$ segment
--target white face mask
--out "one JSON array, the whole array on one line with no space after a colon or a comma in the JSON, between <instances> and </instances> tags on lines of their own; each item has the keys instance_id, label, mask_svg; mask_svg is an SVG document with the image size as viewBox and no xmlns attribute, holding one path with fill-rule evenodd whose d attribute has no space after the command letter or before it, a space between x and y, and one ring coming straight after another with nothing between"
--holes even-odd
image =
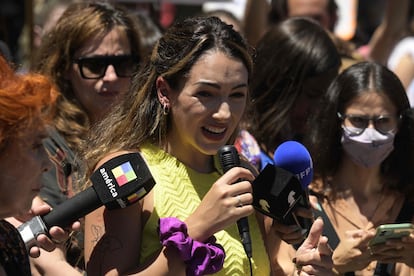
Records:
<instances>
[{"instance_id":1,"label":"white face mask","mask_svg":"<svg viewBox=\"0 0 414 276\"><path fill-rule=\"evenodd\" d=\"M355 136L351 136L349 132L343 129L343 134L341 140L342 145L344 149L349 155L356 164L366 167L372 167L380 164L387 158L390 153L394 148L394 142L395 134L391 132L392 133L383 134L372 128L367 128L359 135Z\"/></svg>"}]
</instances>

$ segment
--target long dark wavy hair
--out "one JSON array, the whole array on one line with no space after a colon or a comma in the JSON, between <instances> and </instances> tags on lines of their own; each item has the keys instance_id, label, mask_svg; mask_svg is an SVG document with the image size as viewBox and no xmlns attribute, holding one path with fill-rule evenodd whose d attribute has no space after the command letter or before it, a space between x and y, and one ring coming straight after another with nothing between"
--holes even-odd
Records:
<instances>
[{"instance_id":1,"label":"long dark wavy hair","mask_svg":"<svg viewBox=\"0 0 414 276\"><path fill-rule=\"evenodd\" d=\"M304 83L308 79L325 75L332 75L332 78L337 74L341 63L340 57L336 48L330 37L320 25L312 20L304 18L290 18L270 28L259 42L256 50L255 65L250 89L252 101L247 119L248 123L246 127L266 151L272 151L282 142L290 138L290 113L301 94L307 92ZM328 86L331 79L327 79L325 83L320 83L321 91L314 93L313 98L321 97L324 92L323 88Z\"/></svg>"},{"instance_id":2,"label":"long dark wavy hair","mask_svg":"<svg viewBox=\"0 0 414 276\"><path fill-rule=\"evenodd\" d=\"M390 188L413 194L414 150L414 121L407 96L405 90L397 76L384 66L373 62L360 62L346 69L333 81L312 119L312 128L308 135L308 140L306 144L310 151L314 162L315 176L324 180L328 180L337 170L341 163L344 154L341 143L342 132L341 121L337 116L338 112L342 114L352 101L358 96L364 93L372 92L386 95L395 107L398 115L402 116L394 142L394 151L381 163L381 172L385 184ZM331 181L323 181L328 186ZM334 192L336 187L326 187L331 188Z\"/></svg>"}]
</instances>

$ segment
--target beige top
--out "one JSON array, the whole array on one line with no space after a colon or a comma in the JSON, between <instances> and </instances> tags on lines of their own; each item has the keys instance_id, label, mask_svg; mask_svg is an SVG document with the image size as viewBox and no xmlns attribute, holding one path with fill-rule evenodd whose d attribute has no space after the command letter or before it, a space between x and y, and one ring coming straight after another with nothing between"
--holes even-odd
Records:
<instances>
[{"instance_id":1,"label":"beige top","mask_svg":"<svg viewBox=\"0 0 414 276\"><path fill-rule=\"evenodd\" d=\"M335 201L328 202L327 198L327 194L323 194L322 205L340 239L344 239L346 231L351 230L356 230L360 229L369 230L374 228L382 224L391 223L395 222L402 207L404 201L404 197L401 193L389 191L384 191L382 198L379 203L377 208L368 224L363 223L361 220L360 210L357 210L355 205L348 204L345 199L340 198ZM292 260L295 254L294 248L290 245L282 241L276 259L276 261L282 271L283 275L294 275L294 267ZM411 268L406 265L398 262L395 267L395 271L394 275L403 276L414 276L414 268ZM376 262L372 262L362 271L355 271L355 276L373 276L374 271L376 266Z\"/></svg>"},{"instance_id":2,"label":"beige top","mask_svg":"<svg viewBox=\"0 0 414 276\"><path fill-rule=\"evenodd\" d=\"M340 240L345 238L345 231L362 229L363 230L368 230L373 229L382 224L394 223L401 209L404 202L404 195L395 191L384 191L381 199L372 217L368 223L361 221L360 209L359 211L356 205L350 204L343 198L339 198L334 201L328 201L328 194L323 194L322 205L334 228ZM396 266L395 275L414 276L414 269L402 263L397 263ZM363 271L355 271L355 275L372 276L376 266L376 262L374 261L369 264Z\"/></svg>"}]
</instances>

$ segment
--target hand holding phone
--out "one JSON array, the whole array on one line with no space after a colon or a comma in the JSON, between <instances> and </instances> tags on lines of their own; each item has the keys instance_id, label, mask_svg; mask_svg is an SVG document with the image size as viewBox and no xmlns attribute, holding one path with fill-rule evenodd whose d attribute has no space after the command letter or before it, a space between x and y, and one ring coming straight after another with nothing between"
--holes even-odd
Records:
<instances>
[{"instance_id":1,"label":"hand holding phone","mask_svg":"<svg viewBox=\"0 0 414 276\"><path fill-rule=\"evenodd\" d=\"M414 230L414 225L410 223L398 223L396 224L388 224L380 225L376 230L376 234L373 239L369 242L369 246L372 246L385 243L387 240L392 239L397 239L401 238L405 236L409 236Z\"/></svg>"}]
</instances>

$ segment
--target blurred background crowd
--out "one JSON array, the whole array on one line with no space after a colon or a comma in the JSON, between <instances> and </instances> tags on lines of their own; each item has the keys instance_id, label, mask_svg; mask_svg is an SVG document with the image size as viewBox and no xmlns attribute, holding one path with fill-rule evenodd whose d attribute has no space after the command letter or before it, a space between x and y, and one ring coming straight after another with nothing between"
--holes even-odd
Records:
<instances>
[{"instance_id":1,"label":"blurred background crowd","mask_svg":"<svg viewBox=\"0 0 414 276\"><path fill-rule=\"evenodd\" d=\"M253 103L248 109L251 120L241 121L241 138L235 142L253 165L266 164L264 157L271 158L275 149L287 139L310 143L316 153L326 150L324 137L337 145L343 143L344 137L326 135L325 129L335 130L337 134L349 127L357 128L349 139L361 136L365 129L377 130L380 134L372 139L375 150L377 140L392 147L397 126L401 130L395 143L395 152L386 162L375 155L373 159L384 165L374 164L375 171L356 164L344 157L350 166L331 168L331 156L341 156L327 151L325 155L315 156L319 177L334 177L339 184L351 183L349 169L361 176L350 189L358 200L359 191L368 197L350 203L362 210L363 226L369 229L387 221L394 221L403 202L403 195L414 198L414 190L406 182L411 181L414 161L413 118L406 114L414 105L414 2L410 0L219 0L214 1L194 0L110 0L88 7L85 0L1 0L0 5L0 52L18 74L37 72L48 76L60 92L56 102L56 111L53 116L54 129L47 129L48 139L42 142L55 167L44 170L39 197L53 207L74 195L80 189L75 185L86 168L82 150L89 141L87 137L91 128L99 123L118 102L135 90L129 88L131 78L140 66L144 66L156 42L175 21L198 15L214 15L233 26L255 50L255 69L249 84ZM83 239L92 241L102 233L96 232L92 238L80 232L67 247L66 258L72 266L84 270ZM43 252L44 258L32 259L32 276L49 268L53 256ZM349 267L357 263L352 259L343 267L354 270L373 270L372 258L364 249L369 261L360 267ZM393 211L389 218L379 217L383 205ZM291 257L279 253L280 263L291 265ZM319 116L312 124L305 124L313 111ZM169 116L170 107L163 104L158 111ZM351 93L348 99L340 93L349 84ZM310 142L303 140L308 132L315 133ZM386 157L394 148L385 147L385 152L378 152ZM406 275L406 267L398 268L399 275ZM413 271L414 264L392 259L405 264ZM399 191L396 197L388 192L388 188ZM408 258L412 251L409 247L402 255ZM359 97L360 91L376 93ZM360 191L362 181L370 188ZM388 205L382 203L387 195L390 199ZM386 92L384 97L376 95L377 91ZM92 249L86 248L87 261ZM347 248L339 247L339 252L348 252ZM180 61L180 56L176 55L170 59ZM295 243L293 238L287 241L288 245ZM411 188L407 194L401 187ZM381 122L392 122L383 127ZM359 83L360 79L371 81ZM391 72L399 78L401 85Z\"/></svg>"},{"instance_id":2,"label":"blurred background crowd","mask_svg":"<svg viewBox=\"0 0 414 276\"><path fill-rule=\"evenodd\" d=\"M54 24L66 6L71 2L79 2L83 0L17 0L3 0L0 4L0 34L1 46L7 57L17 63L25 66L30 64L33 53L39 45L41 38ZM159 1L151 0L112 0L140 13L148 15L162 28L166 28L176 19L196 14L218 10L223 10L228 12L244 25L246 17L246 9L258 9L261 5L276 6L278 1L264 0L251 1L255 7L248 7L248 0L224 0L220 1L182 0ZM344 40L353 42L358 47L366 45L383 19L386 8L386 0L335 0L337 7L337 19L334 25L334 33ZM250 28L256 26L243 26L243 29ZM267 18L269 14L262 14L263 18ZM273 19L277 19L278 15L273 14ZM4 42L9 49L5 49ZM331 2L327 0L321 2Z\"/></svg>"}]
</instances>

